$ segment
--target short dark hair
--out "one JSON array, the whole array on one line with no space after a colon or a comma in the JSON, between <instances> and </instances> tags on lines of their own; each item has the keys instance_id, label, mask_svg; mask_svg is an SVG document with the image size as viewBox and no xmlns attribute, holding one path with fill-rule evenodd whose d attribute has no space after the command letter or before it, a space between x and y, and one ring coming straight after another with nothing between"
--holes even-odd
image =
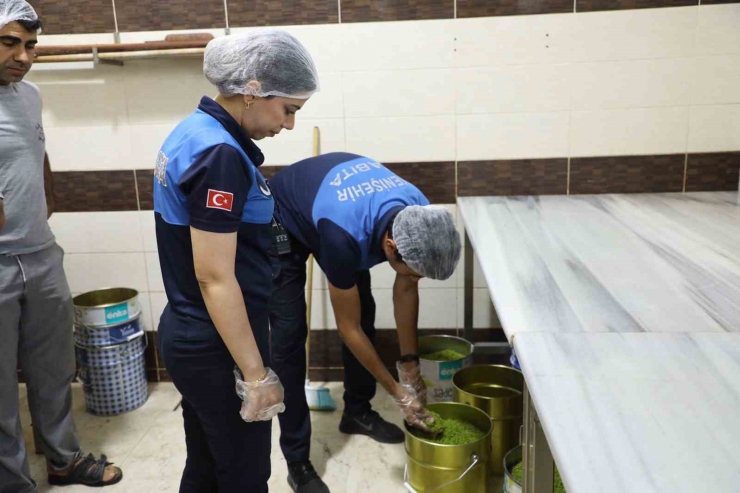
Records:
<instances>
[{"instance_id":1,"label":"short dark hair","mask_svg":"<svg viewBox=\"0 0 740 493\"><path fill-rule=\"evenodd\" d=\"M28 32L38 32L42 27L42 23L40 19L36 19L35 21L23 20L16 21Z\"/></svg>"},{"instance_id":2,"label":"short dark hair","mask_svg":"<svg viewBox=\"0 0 740 493\"><path fill-rule=\"evenodd\" d=\"M393 239L393 228L394 222L398 214L397 212L391 219L387 230L388 237L389 239ZM396 248L395 255L396 261L404 263L401 253Z\"/></svg>"}]
</instances>

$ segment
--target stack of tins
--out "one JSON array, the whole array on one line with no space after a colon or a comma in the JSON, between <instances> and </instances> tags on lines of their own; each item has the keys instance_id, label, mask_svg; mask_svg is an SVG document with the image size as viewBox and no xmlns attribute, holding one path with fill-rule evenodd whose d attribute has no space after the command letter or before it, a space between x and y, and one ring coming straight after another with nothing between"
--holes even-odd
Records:
<instances>
[{"instance_id":1,"label":"stack of tins","mask_svg":"<svg viewBox=\"0 0 740 493\"><path fill-rule=\"evenodd\" d=\"M73 299L75 314L75 326L74 335L77 360L80 366L80 378L83 384L87 411L94 415L106 416L122 414L141 407L148 399L148 392L144 357L146 342L143 325L140 320L141 310L136 290L125 288L110 288L81 294Z\"/></svg>"}]
</instances>

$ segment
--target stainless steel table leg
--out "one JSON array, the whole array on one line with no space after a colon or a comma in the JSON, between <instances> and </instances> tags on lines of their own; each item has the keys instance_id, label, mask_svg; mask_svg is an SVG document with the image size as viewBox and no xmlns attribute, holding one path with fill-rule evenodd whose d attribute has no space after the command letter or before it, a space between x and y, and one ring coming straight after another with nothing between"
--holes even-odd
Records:
<instances>
[{"instance_id":1,"label":"stainless steel table leg","mask_svg":"<svg viewBox=\"0 0 740 493\"><path fill-rule=\"evenodd\" d=\"M466 230L464 237L465 244L464 257L464 338L473 343L473 308L474 254L472 244Z\"/></svg>"},{"instance_id":2,"label":"stainless steel table leg","mask_svg":"<svg viewBox=\"0 0 740 493\"><path fill-rule=\"evenodd\" d=\"M554 463L549 446L546 439L544 431L538 418L536 410L525 382L524 387L524 425L523 450L524 473L523 484L523 493L549 493L553 492L554 472Z\"/></svg>"}]
</instances>

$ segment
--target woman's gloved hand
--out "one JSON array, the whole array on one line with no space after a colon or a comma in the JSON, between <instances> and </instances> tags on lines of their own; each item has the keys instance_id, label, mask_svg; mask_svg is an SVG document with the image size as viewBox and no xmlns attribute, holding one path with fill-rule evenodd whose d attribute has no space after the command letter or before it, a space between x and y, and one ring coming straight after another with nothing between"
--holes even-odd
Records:
<instances>
[{"instance_id":1,"label":"woman's gloved hand","mask_svg":"<svg viewBox=\"0 0 740 493\"><path fill-rule=\"evenodd\" d=\"M420 364L418 362L412 363L401 363L399 360L396 364L399 377L400 384L413 389L422 406L426 406L427 402L427 389L421 374Z\"/></svg>"},{"instance_id":2,"label":"woman's gloved hand","mask_svg":"<svg viewBox=\"0 0 740 493\"><path fill-rule=\"evenodd\" d=\"M240 412L242 419L247 422L260 421L268 421L275 417L278 413L282 413L285 409L284 400L284 389L278 377L274 371L266 367L267 374L261 379L253 382L247 382L243 381L241 373L237 367L234 371L236 382L236 390L237 394L243 401Z\"/></svg>"},{"instance_id":3,"label":"woman's gloved hand","mask_svg":"<svg viewBox=\"0 0 740 493\"><path fill-rule=\"evenodd\" d=\"M402 383L398 385L393 398L404 416L405 420L409 425L426 431L430 431L427 424L433 422L433 418L426 411L414 388L408 385Z\"/></svg>"}]
</instances>

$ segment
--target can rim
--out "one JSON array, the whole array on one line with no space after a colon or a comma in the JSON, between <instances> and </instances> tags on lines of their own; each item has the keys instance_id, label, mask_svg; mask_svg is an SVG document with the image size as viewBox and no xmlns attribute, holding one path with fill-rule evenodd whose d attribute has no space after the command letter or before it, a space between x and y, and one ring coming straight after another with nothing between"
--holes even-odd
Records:
<instances>
[{"instance_id":1,"label":"can rim","mask_svg":"<svg viewBox=\"0 0 740 493\"><path fill-rule=\"evenodd\" d=\"M124 342L119 343L106 346L94 347L89 347L80 345L76 342L74 343L75 347L83 350L90 351L100 351L113 349L121 346L128 345L140 339L145 336L145 331L142 330L134 337Z\"/></svg>"},{"instance_id":2,"label":"can rim","mask_svg":"<svg viewBox=\"0 0 740 493\"><path fill-rule=\"evenodd\" d=\"M449 360L443 361L427 359L419 355L419 359L425 361L436 363L446 363L457 362L462 361L474 355L475 345L466 339L456 336L444 334L440 334L438 335L434 335L422 336L418 338L420 343L421 340L437 339L441 339L456 340L464 343L468 345L470 352L466 355L460 358L453 360Z\"/></svg>"},{"instance_id":3,"label":"can rim","mask_svg":"<svg viewBox=\"0 0 740 493\"><path fill-rule=\"evenodd\" d=\"M105 308L118 305L129 302L135 299L139 296L139 292L133 288L117 287L108 287L86 292L76 296L73 299L73 306L76 308L92 309ZM109 291L114 291L119 290L123 292L127 292L132 295L128 298L118 301L110 303L90 305L78 305L78 300L83 299L87 296L92 296L92 293L97 293Z\"/></svg>"},{"instance_id":4,"label":"can rim","mask_svg":"<svg viewBox=\"0 0 740 493\"><path fill-rule=\"evenodd\" d=\"M483 410L469 405L457 402L440 402L438 403L431 403L431 405L440 404L449 405L449 404L468 407L484 415L491 423L486 433L479 439L475 441L462 444L443 444L431 441L413 434L411 427L408 423L404 422L406 434L412 438L423 442L432 445L445 448L464 447L474 445L487 439L492 435L494 426L489 417Z\"/></svg>"}]
</instances>

